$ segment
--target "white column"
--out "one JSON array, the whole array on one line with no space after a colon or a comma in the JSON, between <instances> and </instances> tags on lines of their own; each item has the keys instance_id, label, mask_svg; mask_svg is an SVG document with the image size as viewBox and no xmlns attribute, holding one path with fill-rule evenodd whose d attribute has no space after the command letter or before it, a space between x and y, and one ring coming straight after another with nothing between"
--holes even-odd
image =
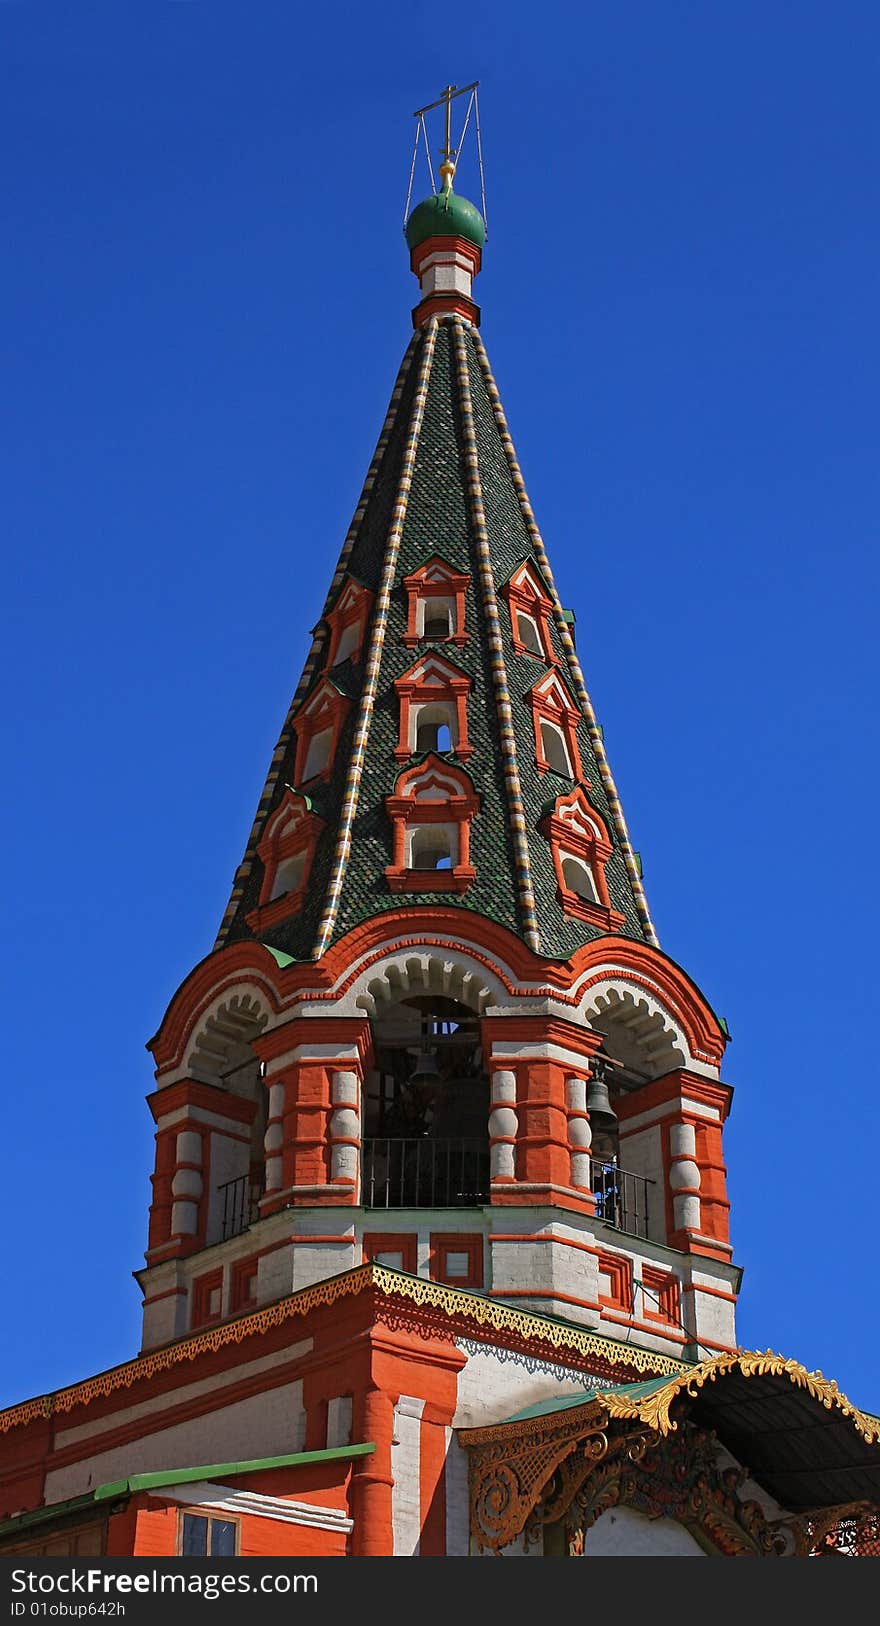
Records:
<instances>
[{"instance_id":1,"label":"white column","mask_svg":"<svg viewBox=\"0 0 880 1626\"><path fill-rule=\"evenodd\" d=\"M176 1167L172 1182L171 1192L173 1200L171 1225L172 1235L195 1235L198 1231L199 1205L203 1193L202 1160L202 1137L197 1131L185 1130L177 1134L175 1154Z\"/></svg>"},{"instance_id":2,"label":"white column","mask_svg":"<svg viewBox=\"0 0 880 1626\"><path fill-rule=\"evenodd\" d=\"M281 1189L283 1178L282 1148L283 1144L283 1116L285 1101L285 1084L282 1079L270 1084L269 1091L268 1119L264 1140L266 1175L266 1194Z\"/></svg>"},{"instance_id":3,"label":"white column","mask_svg":"<svg viewBox=\"0 0 880 1626\"><path fill-rule=\"evenodd\" d=\"M333 1110L329 1122L329 1132L331 1144L331 1182L353 1186L357 1185L360 1142L359 1084L357 1074L351 1071L336 1071L331 1076L331 1099Z\"/></svg>"},{"instance_id":4,"label":"white column","mask_svg":"<svg viewBox=\"0 0 880 1626\"><path fill-rule=\"evenodd\" d=\"M695 1160L696 1146L694 1125L689 1124L674 1124L669 1130L671 1159L668 1179L673 1198L673 1211L676 1230L687 1230L699 1232L701 1223L700 1186L700 1172Z\"/></svg>"},{"instance_id":5,"label":"white column","mask_svg":"<svg viewBox=\"0 0 880 1626\"><path fill-rule=\"evenodd\" d=\"M566 1079L565 1089L570 1155L570 1177L572 1186L585 1190L591 1190L590 1152L592 1133L586 1106L587 1085L584 1079L576 1077Z\"/></svg>"},{"instance_id":6,"label":"white column","mask_svg":"<svg viewBox=\"0 0 880 1626\"><path fill-rule=\"evenodd\" d=\"M490 1177L492 1181L513 1181L515 1177L515 1152L518 1127L518 1118L515 1110L516 1100L516 1076L511 1070L497 1070L492 1073L491 1086L492 1110L489 1119L490 1153Z\"/></svg>"}]
</instances>

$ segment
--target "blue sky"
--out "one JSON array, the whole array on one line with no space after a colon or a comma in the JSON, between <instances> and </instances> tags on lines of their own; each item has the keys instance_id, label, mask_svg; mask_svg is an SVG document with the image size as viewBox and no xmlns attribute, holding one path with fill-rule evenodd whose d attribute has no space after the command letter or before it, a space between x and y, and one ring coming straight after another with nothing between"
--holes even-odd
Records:
<instances>
[{"instance_id":1,"label":"blue sky","mask_svg":"<svg viewBox=\"0 0 880 1626\"><path fill-rule=\"evenodd\" d=\"M0 4L0 123L6 245L1 264L3 660L5 1066L0 1404L80 1378L135 1352L152 1151L147 1040L184 975L211 947L276 738L382 420L416 296L400 231L415 108L450 80L480 78L491 230L478 289L486 343L564 600L576 609L580 651L664 948L694 975L734 1033L724 1074L737 1092L726 1139L736 1257L745 1266L739 1338L823 1368L860 1404L880 1411L876 1274L876 851L878 221L880 16L870 4L470 4L441 23L435 5L349 7L203 1L133 6Z\"/></svg>"}]
</instances>

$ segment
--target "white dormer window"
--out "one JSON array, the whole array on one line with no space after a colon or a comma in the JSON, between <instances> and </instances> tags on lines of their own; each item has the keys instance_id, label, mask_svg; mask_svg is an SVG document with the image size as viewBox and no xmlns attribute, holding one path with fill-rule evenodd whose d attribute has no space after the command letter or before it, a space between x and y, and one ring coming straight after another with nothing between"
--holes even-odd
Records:
<instances>
[{"instance_id":1,"label":"white dormer window","mask_svg":"<svg viewBox=\"0 0 880 1626\"><path fill-rule=\"evenodd\" d=\"M300 852L282 861L277 865L271 889L270 902L298 889L302 884L306 863L306 852Z\"/></svg>"},{"instance_id":2,"label":"white dormer window","mask_svg":"<svg viewBox=\"0 0 880 1626\"><path fill-rule=\"evenodd\" d=\"M341 630L334 655L332 666L336 666L349 659L360 650L363 634L360 622L351 622Z\"/></svg>"},{"instance_id":3,"label":"white dormer window","mask_svg":"<svg viewBox=\"0 0 880 1626\"><path fill-rule=\"evenodd\" d=\"M561 857L561 866L565 887L581 899L598 904L600 900L589 864L583 860L562 852Z\"/></svg>"},{"instance_id":4,"label":"white dormer window","mask_svg":"<svg viewBox=\"0 0 880 1626\"><path fill-rule=\"evenodd\" d=\"M411 726L414 731L414 750L419 753L431 751L450 752L457 742L456 709L451 703L413 705Z\"/></svg>"},{"instance_id":5,"label":"white dormer window","mask_svg":"<svg viewBox=\"0 0 880 1626\"><path fill-rule=\"evenodd\" d=\"M311 738L306 755L302 776L303 784L323 772L329 764L334 734L334 728L327 728L316 734Z\"/></svg>"},{"instance_id":6,"label":"white dormer window","mask_svg":"<svg viewBox=\"0 0 880 1626\"><path fill-rule=\"evenodd\" d=\"M439 641L448 639L453 631L454 601L450 599L431 597L420 600L418 608L418 618L421 636L426 640Z\"/></svg>"},{"instance_id":7,"label":"white dormer window","mask_svg":"<svg viewBox=\"0 0 880 1626\"><path fill-rule=\"evenodd\" d=\"M398 892L466 891L476 877L470 859L470 826L481 802L468 775L460 768L432 752L400 774L394 793L385 800L393 831L393 857L384 874L391 889Z\"/></svg>"},{"instance_id":8,"label":"white dormer window","mask_svg":"<svg viewBox=\"0 0 880 1626\"><path fill-rule=\"evenodd\" d=\"M543 659L545 654L539 630L537 623L532 616L521 611L517 611L516 616L519 638L524 650Z\"/></svg>"},{"instance_id":9,"label":"white dormer window","mask_svg":"<svg viewBox=\"0 0 880 1626\"><path fill-rule=\"evenodd\" d=\"M573 777L566 741L561 729L546 719L540 721L540 730L544 761L548 767L570 778Z\"/></svg>"},{"instance_id":10,"label":"white dormer window","mask_svg":"<svg viewBox=\"0 0 880 1626\"><path fill-rule=\"evenodd\" d=\"M430 870L451 869L456 861L458 826L430 824L425 826L412 826L408 832L410 850L408 868L415 870Z\"/></svg>"}]
</instances>

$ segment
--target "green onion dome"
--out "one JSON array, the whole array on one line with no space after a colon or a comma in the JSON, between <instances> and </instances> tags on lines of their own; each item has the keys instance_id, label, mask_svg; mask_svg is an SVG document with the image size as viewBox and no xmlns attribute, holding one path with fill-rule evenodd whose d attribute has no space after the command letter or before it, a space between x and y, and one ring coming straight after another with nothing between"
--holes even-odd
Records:
<instances>
[{"instance_id":1,"label":"green onion dome","mask_svg":"<svg viewBox=\"0 0 880 1626\"><path fill-rule=\"evenodd\" d=\"M449 187L420 202L410 214L405 230L407 244L412 251L431 236L460 236L481 249L485 243L486 231L484 220L477 208L465 198L456 194Z\"/></svg>"}]
</instances>

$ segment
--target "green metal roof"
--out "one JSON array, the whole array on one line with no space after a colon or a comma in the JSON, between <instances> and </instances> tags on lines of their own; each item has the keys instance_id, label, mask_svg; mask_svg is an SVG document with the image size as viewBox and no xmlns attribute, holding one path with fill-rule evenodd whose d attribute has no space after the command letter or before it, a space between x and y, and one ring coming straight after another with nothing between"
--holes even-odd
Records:
<instances>
[{"instance_id":1,"label":"green metal roof","mask_svg":"<svg viewBox=\"0 0 880 1626\"><path fill-rule=\"evenodd\" d=\"M102 1504L120 1501L138 1492L158 1489L163 1487L211 1480L216 1481L268 1470L296 1467L337 1460L358 1458L376 1452L375 1443L364 1443L352 1446L295 1453L273 1457L138 1474L99 1485L89 1492L62 1502L17 1515L0 1522L0 1537L44 1523L50 1522Z\"/></svg>"},{"instance_id":2,"label":"green metal roof","mask_svg":"<svg viewBox=\"0 0 880 1626\"><path fill-rule=\"evenodd\" d=\"M478 209L464 196L454 193L451 187L442 190L419 203L410 214L405 230L407 243L411 251L432 236L460 236L482 249L486 239L485 223Z\"/></svg>"},{"instance_id":3,"label":"green metal roof","mask_svg":"<svg viewBox=\"0 0 880 1626\"><path fill-rule=\"evenodd\" d=\"M596 1388L584 1390L574 1395L554 1396L501 1420L497 1426L553 1414L582 1406L602 1395L612 1392L637 1399L650 1394L670 1383L669 1375L622 1385L606 1384Z\"/></svg>"}]
</instances>

